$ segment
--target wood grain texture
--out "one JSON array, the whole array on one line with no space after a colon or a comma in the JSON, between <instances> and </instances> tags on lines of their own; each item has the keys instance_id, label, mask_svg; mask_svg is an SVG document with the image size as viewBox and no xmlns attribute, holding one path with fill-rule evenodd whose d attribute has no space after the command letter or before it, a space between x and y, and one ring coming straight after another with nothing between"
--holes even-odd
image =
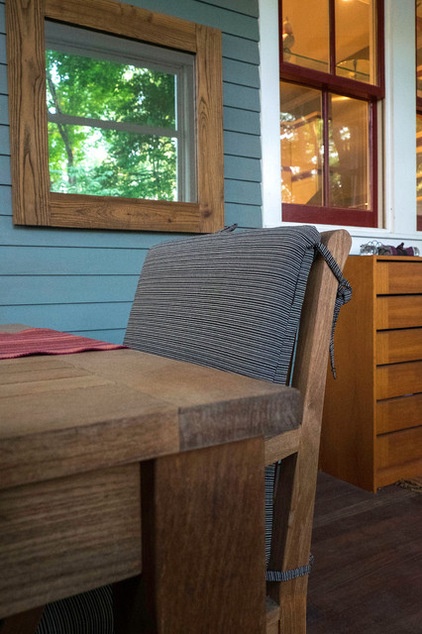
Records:
<instances>
[{"instance_id":1,"label":"wood grain texture","mask_svg":"<svg viewBox=\"0 0 422 634\"><path fill-rule=\"evenodd\" d=\"M141 621L147 624L147 630L168 634L179 632L245 632L256 634L265 632L265 600L264 513L259 501L263 495L263 443L261 438L232 444L223 454L212 448L161 459L146 466L141 475L152 485L147 487L148 494L142 501L144 527L149 532L143 547L145 590L142 601ZM182 486L182 477L196 485L191 487ZM233 548L233 534L238 542L235 555ZM193 499L196 515L190 514ZM236 596L243 597L240 606ZM192 567L192 551L195 563Z\"/></svg>"},{"instance_id":2,"label":"wood grain texture","mask_svg":"<svg viewBox=\"0 0 422 634\"><path fill-rule=\"evenodd\" d=\"M84 27L108 32L171 48L189 51L193 53L197 51L196 44L195 23L160 14L125 3L116 2L112 0L96 0L88 3L84 0L45 0L45 13L46 17L59 20L73 24L79 24Z\"/></svg>"},{"instance_id":3,"label":"wood grain texture","mask_svg":"<svg viewBox=\"0 0 422 634\"><path fill-rule=\"evenodd\" d=\"M375 335L369 325L374 321L375 299L373 288L367 281L373 274L374 260L364 257L352 256L347 259L344 271L345 276L351 283L353 290L352 300L340 313L335 335L335 349L337 369L337 379L333 378L328 368L322 428L320 458L320 466L326 472L343 478L356 485L372 490L373 486L372 458L374 449L375 433L372 423L374 416L374 395L375 385L373 364L375 340ZM354 333L354 337L350 338L350 333Z\"/></svg>"},{"instance_id":4,"label":"wood grain texture","mask_svg":"<svg viewBox=\"0 0 422 634\"><path fill-rule=\"evenodd\" d=\"M396 397L421 392L422 390L422 360L404 363L379 366L376 370L376 399L382 399Z\"/></svg>"},{"instance_id":5,"label":"wood grain texture","mask_svg":"<svg viewBox=\"0 0 422 634\"><path fill-rule=\"evenodd\" d=\"M140 549L140 520L139 465L130 465L122 467L16 487L0 491L0 565L4 572L0 581L0 613L2 617L61 598L139 573L141 568Z\"/></svg>"},{"instance_id":6,"label":"wood grain texture","mask_svg":"<svg viewBox=\"0 0 422 634\"><path fill-rule=\"evenodd\" d=\"M3 361L0 365L0 375L5 378L0 390L1 488L110 466L114 464L142 460L183 450L246 438L252 435L271 435L299 424L301 405L299 392L289 388L126 349L97 353L93 352L63 356L27 357ZM234 426L224 423L230 417Z\"/></svg>"},{"instance_id":7,"label":"wood grain texture","mask_svg":"<svg viewBox=\"0 0 422 634\"><path fill-rule=\"evenodd\" d=\"M315 493L318 468L318 459L326 377L321 368L327 365L332 318L338 282L322 258L318 257L313 264L308 281L302 313L292 383L302 393L304 408L298 446L292 445L292 455L284 457L279 466L274 497L274 515L269 570L288 571L304 566L309 563ZM271 582L267 584L267 591L270 597L280 605L279 627L282 634L303 634L306 630L306 616L308 576L304 575L285 582ZM347 231L323 232L322 239L342 269L350 250L351 238ZM273 614L270 610L269 631L274 631Z\"/></svg>"},{"instance_id":8,"label":"wood grain texture","mask_svg":"<svg viewBox=\"0 0 422 634\"><path fill-rule=\"evenodd\" d=\"M398 363L406 361L412 361L422 359L422 328L409 328L396 330L377 332L376 339L376 364Z\"/></svg>"},{"instance_id":9,"label":"wood grain texture","mask_svg":"<svg viewBox=\"0 0 422 634\"><path fill-rule=\"evenodd\" d=\"M196 91L197 110L196 115L198 191L198 195L203 231L214 232L220 229L224 213L224 170L223 147L223 114L222 105L223 101L222 64L222 48L221 33L215 29L208 28L197 24L196 33L197 42L196 67L197 78Z\"/></svg>"},{"instance_id":10,"label":"wood grain texture","mask_svg":"<svg viewBox=\"0 0 422 634\"><path fill-rule=\"evenodd\" d=\"M5 380L0 395L0 510L0 564L5 572L0 589L0 617L5 617L47 602L111 582L119 582L135 576L141 572L141 541L147 567L143 578L148 580L147 605L142 614L151 616L161 632L194 631L204 622L205 631L265 631L264 480L264 435L281 430L283 402L286 398L286 420L298 424L302 411L298 390L126 349L108 352L21 358L2 362L0 371ZM127 613L134 615L141 604L137 600ZM150 632L150 623L144 623L139 631Z\"/></svg>"},{"instance_id":11,"label":"wood grain texture","mask_svg":"<svg viewBox=\"0 0 422 634\"><path fill-rule=\"evenodd\" d=\"M46 123L47 119L46 98L44 26L42 8L44 0L32 0L28 2L8 0L6 7L9 106L10 132L12 180L14 184L12 191L14 219L17 224L49 225L48 205L49 177L47 162L48 158L48 148ZM20 88L26 86L24 91Z\"/></svg>"},{"instance_id":12,"label":"wood grain texture","mask_svg":"<svg viewBox=\"0 0 422 634\"><path fill-rule=\"evenodd\" d=\"M315 559L309 581L308 634L399 634L419 634L422 620L421 584L420 580L422 557L421 547L422 499L420 491L413 491L394 485L382 488L376 495L320 472L317 487L312 549Z\"/></svg>"},{"instance_id":13,"label":"wood grain texture","mask_svg":"<svg viewBox=\"0 0 422 634\"><path fill-rule=\"evenodd\" d=\"M378 402L376 408L377 431L381 434L408 428L419 426L422 419L422 394L418 393L402 397L384 400Z\"/></svg>"},{"instance_id":14,"label":"wood grain texture","mask_svg":"<svg viewBox=\"0 0 422 634\"><path fill-rule=\"evenodd\" d=\"M422 270L420 264L422 260L418 257L404 257L396 256L392 257L380 256L376 260L377 264L375 272L375 283L376 293L382 295L396 294L400 295L407 294L419 294L422 283Z\"/></svg>"},{"instance_id":15,"label":"wood grain texture","mask_svg":"<svg viewBox=\"0 0 422 634\"><path fill-rule=\"evenodd\" d=\"M346 264L345 275L350 279L354 294L350 305L340 317L336 337L336 353L340 372L336 381L328 380L323 427L321 461L322 468L331 474L373 491L411 473L415 475L415 465L419 464L422 457L420 443L405 442L421 425L422 369L422 258L374 256L368 257L352 256ZM397 441L397 453L393 447Z\"/></svg>"},{"instance_id":16,"label":"wood grain texture","mask_svg":"<svg viewBox=\"0 0 422 634\"><path fill-rule=\"evenodd\" d=\"M422 295L392 295L388 296L377 296L376 319L375 325L377 329L388 329L401 328L418 327L422 326Z\"/></svg>"}]
</instances>

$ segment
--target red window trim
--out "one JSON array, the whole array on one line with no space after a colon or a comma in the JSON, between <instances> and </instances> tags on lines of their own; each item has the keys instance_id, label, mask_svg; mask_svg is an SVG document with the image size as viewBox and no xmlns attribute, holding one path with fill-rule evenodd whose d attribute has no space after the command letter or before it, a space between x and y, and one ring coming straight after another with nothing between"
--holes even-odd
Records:
<instances>
[{"instance_id":1,"label":"red window trim","mask_svg":"<svg viewBox=\"0 0 422 634\"><path fill-rule=\"evenodd\" d=\"M377 127L377 101L383 99L385 93L384 72L384 0L376 0L378 30L377 35L377 69L378 85L372 85L335 75L335 37L334 12L335 0L329 0L330 30L330 73L324 73L297 66L283 60L282 37L279 38L280 58L280 80L289 81L306 86L318 88L325 92L332 92L367 101L370 106L369 113L369 163L371 167L370 180L370 211L366 211L323 206L319 207L282 203L282 219L291 222L307 222L348 226L369 227L378 227L378 165L377 146L378 140ZM279 0L279 21L280 35L282 32L282 0Z\"/></svg>"}]
</instances>

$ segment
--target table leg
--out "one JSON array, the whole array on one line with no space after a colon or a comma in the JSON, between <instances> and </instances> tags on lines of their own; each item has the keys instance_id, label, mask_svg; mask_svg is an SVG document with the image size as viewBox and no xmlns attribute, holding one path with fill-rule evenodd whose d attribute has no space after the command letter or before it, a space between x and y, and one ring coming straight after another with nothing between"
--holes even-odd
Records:
<instances>
[{"instance_id":1,"label":"table leg","mask_svg":"<svg viewBox=\"0 0 422 634\"><path fill-rule=\"evenodd\" d=\"M247 632L251 634L265 633L265 586L264 475L263 440L256 438L229 444L192 451L151 461L143 465L141 475L142 509L142 578L139 582L138 595L132 615L132 628L125 631L147 634L213 634L229 632Z\"/></svg>"}]
</instances>

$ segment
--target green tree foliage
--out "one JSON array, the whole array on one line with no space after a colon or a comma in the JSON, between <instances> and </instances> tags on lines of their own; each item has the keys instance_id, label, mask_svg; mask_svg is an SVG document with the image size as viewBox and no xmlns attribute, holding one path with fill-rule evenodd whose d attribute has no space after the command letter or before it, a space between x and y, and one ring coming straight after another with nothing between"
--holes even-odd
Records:
<instances>
[{"instance_id":1,"label":"green tree foliage","mask_svg":"<svg viewBox=\"0 0 422 634\"><path fill-rule=\"evenodd\" d=\"M177 180L176 156L177 152L176 140L175 79L175 75L105 60L48 50L46 54L47 88L47 106L49 113L49 158L51 191L169 200L174 200Z\"/></svg>"}]
</instances>

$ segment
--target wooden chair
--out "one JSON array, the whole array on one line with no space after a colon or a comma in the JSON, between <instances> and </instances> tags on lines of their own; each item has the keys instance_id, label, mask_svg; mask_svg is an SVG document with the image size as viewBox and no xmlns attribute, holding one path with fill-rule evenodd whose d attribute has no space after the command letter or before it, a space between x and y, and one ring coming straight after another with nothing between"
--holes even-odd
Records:
<instances>
[{"instance_id":1,"label":"wooden chair","mask_svg":"<svg viewBox=\"0 0 422 634\"><path fill-rule=\"evenodd\" d=\"M267 634L300 634L306 631L307 577L309 570L313 512L318 464L319 442L326 374L336 301L340 304L346 300L347 285L339 282L341 271L350 249L351 241L349 234L342 230L319 234L314 227L283 227L272 229L230 232L178 240L153 247L142 270L124 342L134 348L281 383L289 382L301 391L304 401L304 413L301 425L297 428L266 440L267 474L271 480L277 462L275 485L268 511L269 523L272 533L267 552L268 571L267 594ZM333 265L330 252L340 267ZM336 274L327 264L327 257Z\"/></svg>"},{"instance_id":2,"label":"wooden chair","mask_svg":"<svg viewBox=\"0 0 422 634\"><path fill-rule=\"evenodd\" d=\"M266 464L281 460L275 489L271 556L268 568L285 572L284 581L267 581L267 634L300 634L306 632L307 587L310 568L310 553L321 427L330 339L331 324L337 289L337 282L322 258L317 257L309 276L300 325L298 344L291 384L302 392L304 403L303 423L298 429L267 440L266 445ZM322 233L322 240L342 269L351 247L351 238L345 230Z\"/></svg>"},{"instance_id":3,"label":"wooden chair","mask_svg":"<svg viewBox=\"0 0 422 634\"><path fill-rule=\"evenodd\" d=\"M351 238L344 229L316 235L313 227L281 227L227 235L205 236L158 247L144 266L124 341L133 348L278 382L287 382L290 373L290 384L301 390L304 400L304 413L301 427L266 440L266 465L282 462L277 466L273 508L266 512L273 531L268 562L269 577L276 580L267 582L267 634L300 634L306 631L306 605L313 513L318 465L319 444L326 376L336 299L339 304L348 300L348 286L345 281L339 286L339 279L351 245ZM327 249L339 266L336 277L327 262ZM268 467L266 476L272 477L272 468ZM279 253L284 247L287 260ZM284 309L276 304L286 301Z\"/></svg>"}]
</instances>

